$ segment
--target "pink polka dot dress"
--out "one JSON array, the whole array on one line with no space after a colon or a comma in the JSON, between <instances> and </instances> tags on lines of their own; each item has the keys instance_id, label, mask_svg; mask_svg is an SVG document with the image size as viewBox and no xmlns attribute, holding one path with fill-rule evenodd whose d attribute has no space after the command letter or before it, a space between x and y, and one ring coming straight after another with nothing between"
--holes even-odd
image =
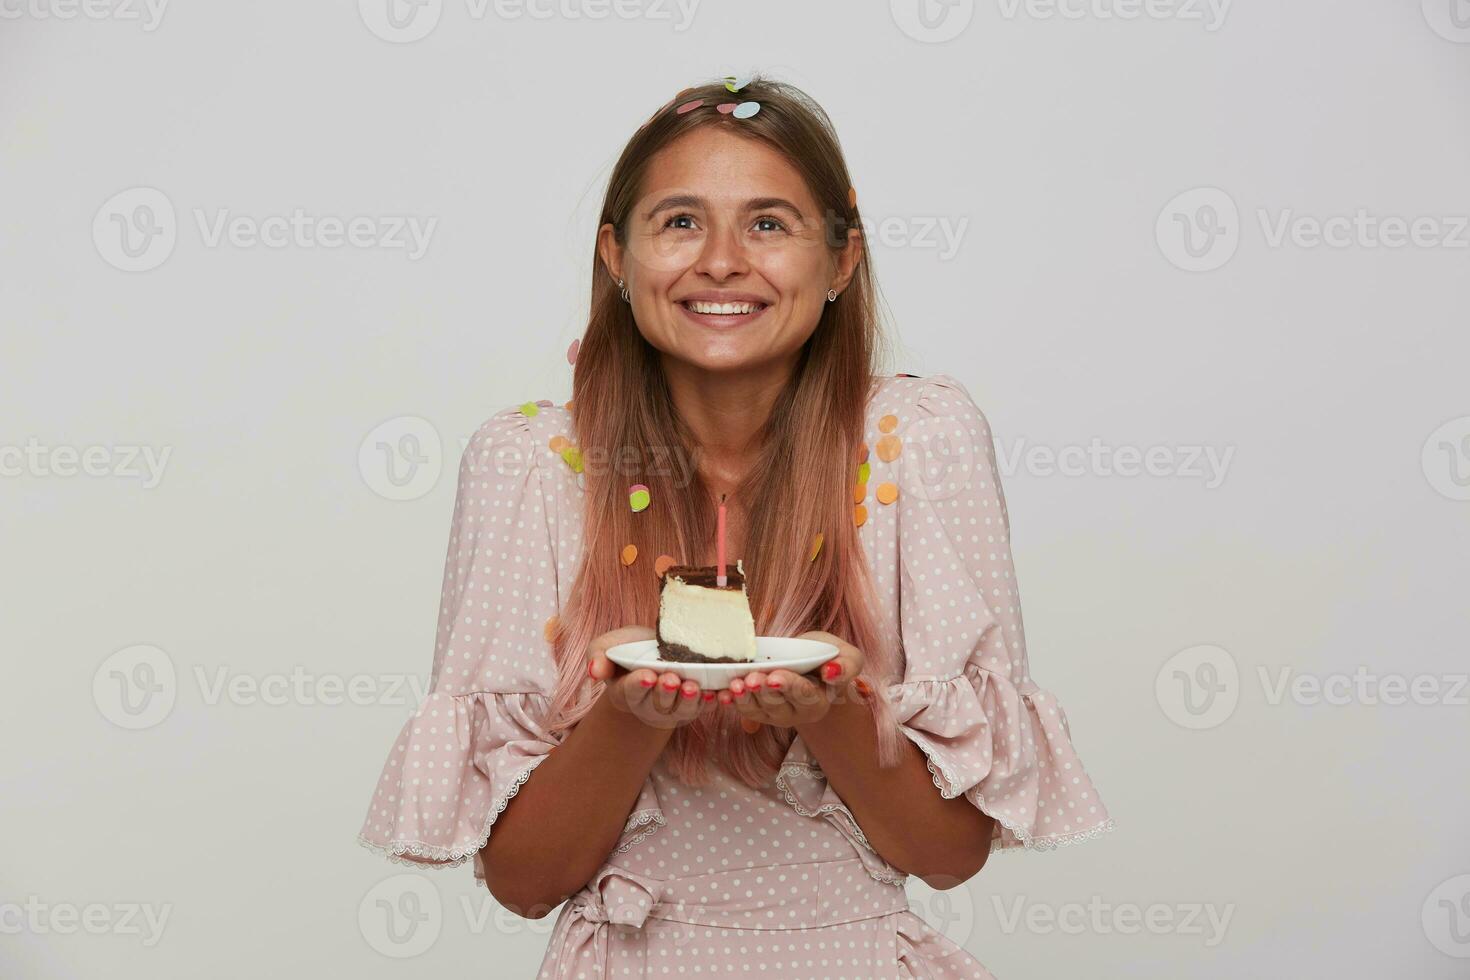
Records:
<instances>
[{"instance_id":1,"label":"pink polka dot dress","mask_svg":"<svg viewBox=\"0 0 1470 980\"><path fill-rule=\"evenodd\" d=\"M1030 678L1004 502L988 423L962 384L947 375L918 378L902 375L877 382L867 413L868 491L855 514L877 588L885 641L903 652L904 679L889 689L903 733L925 753L937 793L963 797L997 821L991 848L1047 850L1097 836L1113 825L1071 743L1068 721L1058 701ZM798 737L771 785L754 789L712 767L708 786L689 788L656 763L605 866L559 910L539 977L990 978L978 960L911 912L902 874L878 855ZM544 726L556 674L544 628L567 600L583 544L581 490L576 472L551 445L555 436L574 437L569 411L544 402L500 411L476 431L461 462L429 694L393 745L360 834L361 843L409 865L453 867L474 859L475 876L484 881L478 854L510 800L560 740Z\"/></svg>"}]
</instances>

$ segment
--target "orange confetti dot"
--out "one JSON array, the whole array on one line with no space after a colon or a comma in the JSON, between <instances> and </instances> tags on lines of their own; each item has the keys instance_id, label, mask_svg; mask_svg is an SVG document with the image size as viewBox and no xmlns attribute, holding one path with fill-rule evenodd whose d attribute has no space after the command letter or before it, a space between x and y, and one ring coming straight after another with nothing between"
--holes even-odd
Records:
<instances>
[{"instance_id":1,"label":"orange confetti dot","mask_svg":"<svg viewBox=\"0 0 1470 980\"><path fill-rule=\"evenodd\" d=\"M621 552L621 560L623 565L628 566L632 565L636 561L638 554L638 549L634 544L629 544L624 546Z\"/></svg>"},{"instance_id":2,"label":"orange confetti dot","mask_svg":"<svg viewBox=\"0 0 1470 980\"><path fill-rule=\"evenodd\" d=\"M891 435L885 435L877 444L876 450L879 459L885 462L891 462L899 456L902 448L902 442L898 437Z\"/></svg>"},{"instance_id":3,"label":"orange confetti dot","mask_svg":"<svg viewBox=\"0 0 1470 980\"><path fill-rule=\"evenodd\" d=\"M899 493L898 487L894 483L888 482L882 484L877 488L876 495L880 503L886 505L891 504L898 499Z\"/></svg>"},{"instance_id":4,"label":"orange confetti dot","mask_svg":"<svg viewBox=\"0 0 1470 980\"><path fill-rule=\"evenodd\" d=\"M849 208L856 208L857 194L855 186L850 186L848 193Z\"/></svg>"},{"instance_id":5,"label":"orange confetti dot","mask_svg":"<svg viewBox=\"0 0 1470 980\"><path fill-rule=\"evenodd\" d=\"M864 505L858 504L854 510L854 518L855 526L859 527L863 526L866 522L868 514L867 509Z\"/></svg>"},{"instance_id":6,"label":"orange confetti dot","mask_svg":"<svg viewBox=\"0 0 1470 980\"><path fill-rule=\"evenodd\" d=\"M868 461L869 457L869 447L865 442L860 444L858 455L858 460L859 464Z\"/></svg>"},{"instance_id":7,"label":"orange confetti dot","mask_svg":"<svg viewBox=\"0 0 1470 980\"><path fill-rule=\"evenodd\" d=\"M661 578L669 568L677 563L676 559L669 555L665 554L659 556L654 563L654 569L656 576Z\"/></svg>"},{"instance_id":8,"label":"orange confetti dot","mask_svg":"<svg viewBox=\"0 0 1470 980\"><path fill-rule=\"evenodd\" d=\"M821 550L824 542L824 535L820 532L815 534L812 547L810 552L809 561L814 561Z\"/></svg>"},{"instance_id":9,"label":"orange confetti dot","mask_svg":"<svg viewBox=\"0 0 1470 980\"><path fill-rule=\"evenodd\" d=\"M865 501L867 487L866 483L859 483L854 486L854 504L861 504Z\"/></svg>"},{"instance_id":10,"label":"orange confetti dot","mask_svg":"<svg viewBox=\"0 0 1470 980\"><path fill-rule=\"evenodd\" d=\"M895 415L887 414L880 419L878 423L879 430L884 433L892 433L897 427L898 423L898 419Z\"/></svg>"},{"instance_id":11,"label":"orange confetti dot","mask_svg":"<svg viewBox=\"0 0 1470 980\"><path fill-rule=\"evenodd\" d=\"M553 452L560 453L571 444L566 436L562 435L558 435L551 438L549 442L549 447Z\"/></svg>"},{"instance_id":12,"label":"orange confetti dot","mask_svg":"<svg viewBox=\"0 0 1470 980\"><path fill-rule=\"evenodd\" d=\"M573 410L573 400L569 400L565 403L564 408L569 411Z\"/></svg>"},{"instance_id":13,"label":"orange confetti dot","mask_svg":"<svg viewBox=\"0 0 1470 980\"><path fill-rule=\"evenodd\" d=\"M554 643L557 632L559 628L559 618L556 614L545 621L543 633L545 639L548 644Z\"/></svg>"}]
</instances>

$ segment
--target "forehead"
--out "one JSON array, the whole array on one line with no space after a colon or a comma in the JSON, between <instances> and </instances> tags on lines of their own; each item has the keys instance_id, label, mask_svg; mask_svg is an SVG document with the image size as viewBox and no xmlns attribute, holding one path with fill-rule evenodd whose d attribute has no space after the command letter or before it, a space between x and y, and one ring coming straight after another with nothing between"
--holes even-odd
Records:
<instances>
[{"instance_id":1,"label":"forehead","mask_svg":"<svg viewBox=\"0 0 1470 980\"><path fill-rule=\"evenodd\" d=\"M720 127L703 127L678 138L653 156L644 175L641 196L661 195L676 190L687 190L716 203L732 203L754 197L777 196L790 200L804 210L815 209L815 203L800 174L785 156L764 142L735 135Z\"/></svg>"}]
</instances>

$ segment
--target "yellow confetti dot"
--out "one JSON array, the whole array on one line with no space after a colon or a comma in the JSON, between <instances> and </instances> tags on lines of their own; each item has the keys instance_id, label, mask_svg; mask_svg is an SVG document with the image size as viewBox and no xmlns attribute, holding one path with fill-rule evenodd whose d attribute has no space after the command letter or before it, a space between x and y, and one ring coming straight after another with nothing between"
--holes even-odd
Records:
<instances>
[{"instance_id":1,"label":"yellow confetti dot","mask_svg":"<svg viewBox=\"0 0 1470 980\"><path fill-rule=\"evenodd\" d=\"M638 549L634 544L629 544L624 546L621 552L621 560L623 565L628 566L632 565L636 561L638 554Z\"/></svg>"},{"instance_id":2,"label":"yellow confetti dot","mask_svg":"<svg viewBox=\"0 0 1470 980\"><path fill-rule=\"evenodd\" d=\"M539 412L539 406L533 401L522 404L518 410L523 414L529 417L536 416Z\"/></svg>"},{"instance_id":3,"label":"yellow confetti dot","mask_svg":"<svg viewBox=\"0 0 1470 980\"><path fill-rule=\"evenodd\" d=\"M898 420L896 416L888 413L879 420L878 425L880 432L887 433L891 433L897 428Z\"/></svg>"},{"instance_id":4,"label":"yellow confetti dot","mask_svg":"<svg viewBox=\"0 0 1470 980\"><path fill-rule=\"evenodd\" d=\"M899 456L902 446L901 440L897 437L892 435L885 435L877 444L876 450L879 459L885 462L891 462Z\"/></svg>"},{"instance_id":5,"label":"yellow confetti dot","mask_svg":"<svg viewBox=\"0 0 1470 980\"><path fill-rule=\"evenodd\" d=\"M555 615L547 619L544 626L543 634L545 639L548 644L554 643L556 635L560 625L559 620L559 616Z\"/></svg>"},{"instance_id":6,"label":"yellow confetti dot","mask_svg":"<svg viewBox=\"0 0 1470 980\"><path fill-rule=\"evenodd\" d=\"M868 482L871 472L871 464L865 460L858 468L858 482L863 483Z\"/></svg>"},{"instance_id":7,"label":"yellow confetti dot","mask_svg":"<svg viewBox=\"0 0 1470 980\"><path fill-rule=\"evenodd\" d=\"M857 527L863 526L866 522L868 514L867 509L864 505L858 504L854 510L854 522Z\"/></svg>"},{"instance_id":8,"label":"yellow confetti dot","mask_svg":"<svg viewBox=\"0 0 1470 980\"><path fill-rule=\"evenodd\" d=\"M552 451L559 454L571 444L565 435L558 435L551 438L549 442L549 446Z\"/></svg>"},{"instance_id":9,"label":"yellow confetti dot","mask_svg":"<svg viewBox=\"0 0 1470 980\"><path fill-rule=\"evenodd\" d=\"M651 500L649 490L645 485L639 484L635 484L630 489L630 507L633 512L640 512L646 509L649 505Z\"/></svg>"},{"instance_id":10,"label":"yellow confetti dot","mask_svg":"<svg viewBox=\"0 0 1470 980\"><path fill-rule=\"evenodd\" d=\"M814 561L820 552L822 548L824 540L824 536L821 532L817 532L814 537L812 547L810 552L809 561Z\"/></svg>"},{"instance_id":11,"label":"yellow confetti dot","mask_svg":"<svg viewBox=\"0 0 1470 980\"><path fill-rule=\"evenodd\" d=\"M677 563L676 559L672 556L665 554L660 556L655 560L654 569L656 576L661 578L668 569Z\"/></svg>"},{"instance_id":12,"label":"yellow confetti dot","mask_svg":"<svg viewBox=\"0 0 1470 980\"><path fill-rule=\"evenodd\" d=\"M562 450L561 455L565 462L571 467L573 471L579 474L583 472L583 459L579 448L573 446L569 446Z\"/></svg>"},{"instance_id":13,"label":"yellow confetti dot","mask_svg":"<svg viewBox=\"0 0 1470 980\"><path fill-rule=\"evenodd\" d=\"M898 487L894 483L888 482L880 485L877 489L876 496L880 503L886 505L891 504L898 499L899 493Z\"/></svg>"},{"instance_id":14,"label":"yellow confetti dot","mask_svg":"<svg viewBox=\"0 0 1470 980\"><path fill-rule=\"evenodd\" d=\"M866 493L867 487L866 483L859 483L854 486L854 504L859 504L863 503L866 497Z\"/></svg>"}]
</instances>

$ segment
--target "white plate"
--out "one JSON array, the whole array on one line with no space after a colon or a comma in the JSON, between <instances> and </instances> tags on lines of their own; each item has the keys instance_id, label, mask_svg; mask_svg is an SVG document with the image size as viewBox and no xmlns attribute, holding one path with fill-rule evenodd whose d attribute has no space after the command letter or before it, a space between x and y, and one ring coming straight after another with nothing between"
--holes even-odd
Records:
<instances>
[{"instance_id":1,"label":"white plate","mask_svg":"<svg viewBox=\"0 0 1470 980\"><path fill-rule=\"evenodd\" d=\"M804 674L832 658L839 652L835 645L817 640L787 637L757 637L756 659L748 663L698 663L660 660L656 640L645 640L615 645L607 650L609 660L629 670L648 668L659 672L670 671L686 679L694 680L703 690L722 690L732 678L746 674L753 670L769 671L778 668Z\"/></svg>"}]
</instances>

